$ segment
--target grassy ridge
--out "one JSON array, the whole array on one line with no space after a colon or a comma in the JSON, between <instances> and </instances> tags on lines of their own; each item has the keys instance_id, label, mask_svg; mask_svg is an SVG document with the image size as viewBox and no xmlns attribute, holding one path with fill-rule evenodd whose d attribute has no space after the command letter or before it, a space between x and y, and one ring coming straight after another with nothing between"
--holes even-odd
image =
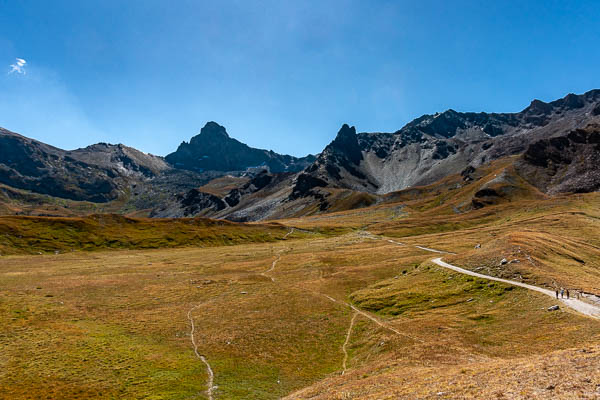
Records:
<instances>
[{"instance_id":1,"label":"grassy ridge","mask_svg":"<svg viewBox=\"0 0 600 400\"><path fill-rule=\"evenodd\" d=\"M135 249L166 248L188 246L217 246L253 242L272 242L282 238L290 229L279 224L242 224L198 218L170 220L166 219L136 219L111 214L109 215L95 215L82 218L5 216L0 218L0 253L5 254L29 254L43 252L108 249Z\"/></svg>"}]
</instances>

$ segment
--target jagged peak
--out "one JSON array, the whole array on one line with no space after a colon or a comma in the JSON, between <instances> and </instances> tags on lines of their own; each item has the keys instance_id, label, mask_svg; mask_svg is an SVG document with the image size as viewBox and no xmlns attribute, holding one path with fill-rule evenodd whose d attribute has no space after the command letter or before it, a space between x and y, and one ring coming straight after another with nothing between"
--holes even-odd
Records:
<instances>
[{"instance_id":1,"label":"jagged peak","mask_svg":"<svg viewBox=\"0 0 600 400\"><path fill-rule=\"evenodd\" d=\"M343 124L339 131L338 132L336 137L340 136L345 137L343 136L348 136L352 135L355 136L356 134L356 130L354 126L351 127L347 124Z\"/></svg>"},{"instance_id":2,"label":"jagged peak","mask_svg":"<svg viewBox=\"0 0 600 400\"><path fill-rule=\"evenodd\" d=\"M358 137L356 133L356 128L347 124L343 124L341 128L338 132L335 138L327 148L344 153L347 157L355 163L362 161L362 155L358 141Z\"/></svg>"}]
</instances>

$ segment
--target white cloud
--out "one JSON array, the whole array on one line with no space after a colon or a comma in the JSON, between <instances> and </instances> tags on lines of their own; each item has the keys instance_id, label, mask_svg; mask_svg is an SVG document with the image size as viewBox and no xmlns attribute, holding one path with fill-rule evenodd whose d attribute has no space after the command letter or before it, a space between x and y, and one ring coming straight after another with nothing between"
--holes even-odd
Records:
<instances>
[{"instance_id":1,"label":"white cloud","mask_svg":"<svg viewBox=\"0 0 600 400\"><path fill-rule=\"evenodd\" d=\"M26 60L25 60L21 58L16 58L16 62L15 63L10 65L11 69L8 73L11 74L11 73L26 74L25 65L27 64Z\"/></svg>"},{"instance_id":2,"label":"white cloud","mask_svg":"<svg viewBox=\"0 0 600 400\"><path fill-rule=\"evenodd\" d=\"M92 143L111 141L117 142L123 138L108 135L94 124L76 95L69 88L54 72L43 67L29 63L25 65L32 68L27 75L27 79L15 79L16 75L3 75L0 71L0 126L7 129L58 147L69 149L86 146Z\"/></svg>"}]
</instances>

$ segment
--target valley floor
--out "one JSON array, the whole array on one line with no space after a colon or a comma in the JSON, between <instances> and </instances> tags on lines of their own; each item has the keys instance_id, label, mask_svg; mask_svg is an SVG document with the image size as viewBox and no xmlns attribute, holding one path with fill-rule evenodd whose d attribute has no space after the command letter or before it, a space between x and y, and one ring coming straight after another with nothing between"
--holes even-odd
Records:
<instances>
[{"instance_id":1,"label":"valley floor","mask_svg":"<svg viewBox=\"0 0 600 400\"><path fill-rule=\"evenodd\" d=\"M289 399L480 398L598 398L600 394L600 321L580 313L544 293L455 271L433 261L437 258L466 270L550 289L562 287L593 293L599 287L596 197L586 197L573 206L571 198L525 209L495 208L492 219L485 210L449 230L416 212L399 215L396 208L377 208L283 222L290 227L312 230L326 219L328 226L346 227L338 235L325 236L291 228L276 241L209 247L81 252L52 255L0 256L0 398L247 399ZM560 310L547 311L558 303Z\"/></svg>"}]
</instances>

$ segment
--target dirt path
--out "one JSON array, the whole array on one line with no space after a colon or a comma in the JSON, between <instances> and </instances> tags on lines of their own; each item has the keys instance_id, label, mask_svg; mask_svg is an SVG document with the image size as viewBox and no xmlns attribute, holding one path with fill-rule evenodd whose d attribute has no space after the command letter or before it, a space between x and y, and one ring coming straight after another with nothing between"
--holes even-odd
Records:
<instances>
[{"instance_id":1,"label":"dirt path","mask_svg":"<svg viewBox=\"0 0 600 400\"><path fill-rule=\"evenodd\" d=\"M328 295L322 294L331 301L335 303L341 304L349 307L357 313L369 319L374 322L381 327L390 331L398 335L403 336L415 341L423 343L424 341L413 337L403 333L388 325L382 322L378 319L370 314L359 309L353 305L345 302L339 301Z\"/></svg>"},{"instance_id":2,"label":"dirt path","mask_svg":"<svg viewBox=\"0 0 600 400\"><path fill-rule=\"evenodd\" d=\"M461 268L445 262L440 258L432 259L432 262L439 266L450 269L456 272L488 280L492 280L538 292L551 297L556 298L556 292L551 290L520 282L495 277L478 273L465 269ZM568 299L562 298L557 299L557 300L574 310L582 314L598 319L600 319L600 306L595 305L573 298ZM457 254L451 252L439 250L417 245L414 245L414 247L430 252L441 254ZM388 242L400 245L405 245L405 244L388 239Z\"/></svg>"},{"instance_id":3,"label":"dirt path","mask_svg":"<svg viewBox=\"0 0 600 400\"><path fill-rule=\"evenodd\" d=\"M283 251L280 251L277 256L277 257L272 263L271 267L267 270L261 273L261 275L271 279L272 282L275 282L275 279L269 275L266 275L269 273L273 271L276 265L279 261L281 258L281 252Z\"/></svg>"},{"instance_id":4,"label":"dirt path","mask_svg":"<svg viewBox=\"0 0 600 400\"><path fill-rule=\"evenodd\" d=\"M538 292L556 299L556 295L555 291L515 281L499 278L478 273L455 266L445 262L440 258L432 259L432 262L442 267L447 268L460 273L488 280L496 281L512 285L521 287ZM573 298L569 299L560 298L556 301L560 301L567 306L585 315L600 319L600 306L593 305Z\"/></svg>"},{"instance_id":5,"label":"dirt path","mask_svg":"<svg viewBox=\"0 0 600 400\"><path fill-rule=\"evenodd\" d=\"M391 239L387 239L388 242L395 244L404 246L405 244Z\"/></svg>"},{"instance_id":6,"label":"dirt path","mask_svg":"<svg viewBox=\"0 0 600 400\"><path fill-rule=\"evenodd\" d=\"M442 254L457 254L455 253L450 252L434 249L425 247L417 245L414 245L414 247L430 252L432 252Z\"/></svg>"},{"instance_id":7,"label":"dirt path","mask_svg":"<svg viewBox=\"0 0 600 400\"><path fill-rule=\"evenodd\" d=\"M348 329L345 341L342 347L342 352L343 350L344 356L342 366L342 371L341 375L344 375L347 369L347 364L348 356L347 347L356 318L359 314L358 312L355 312L350 322L350 325Z\"/></svg>"},{"instance_id":8,"label":"dirt path","mask_svg":"<svg viewBox=\"0 0 600 400\"><path fill-rule=\"evenodd\" d=\"M445 262L440 258L432 259L432 262L439 266L450 269L456 272L488 280L496 281L511 285L525 288L529 290L535 291L551 297L556 298L556 292L551 290L520 282L495 277L478 273L465 269L461 268ZM590 304L580 300L572 298L569 299L561 298L557 300L574 310L582 314L595 318L600 319L600 306ZM449 252L415 245L414 247L430 252L441 254L457 254ZM388 240L388 242L395 243L391 240ZM397 244L404 245L404 244L396 242Z\"/></svg>"},{"instance_id":9,"label":"dirt path","mask_svg":"<svg viewBox=\"0 0 600 400\"><path fill-rule=\"evenodd\" d=\"M291 228L289 232L286 233L283 237L283 239L285 239L294 232L295 228Z\"/></svg>"},{"instance_id":10,"label":"dirt path","mask_svg":"<svg viewBox=\"0 0 600 400\"><path fill-rule=\"evenodd\" d=\"M193 310L201 306L202 305L197 305L188 310L187 316L190 322L191 328L190 333L190 337L194 350L195 355L205 364L207 371L208 376L206 393L209 400L213 400L212 392L214 388L214 374L212 369L210 365L206 359L203 355L199 354L197 346L194 335L195 329L194 321L192 314Z\"/></svg>"}]
</instances>

